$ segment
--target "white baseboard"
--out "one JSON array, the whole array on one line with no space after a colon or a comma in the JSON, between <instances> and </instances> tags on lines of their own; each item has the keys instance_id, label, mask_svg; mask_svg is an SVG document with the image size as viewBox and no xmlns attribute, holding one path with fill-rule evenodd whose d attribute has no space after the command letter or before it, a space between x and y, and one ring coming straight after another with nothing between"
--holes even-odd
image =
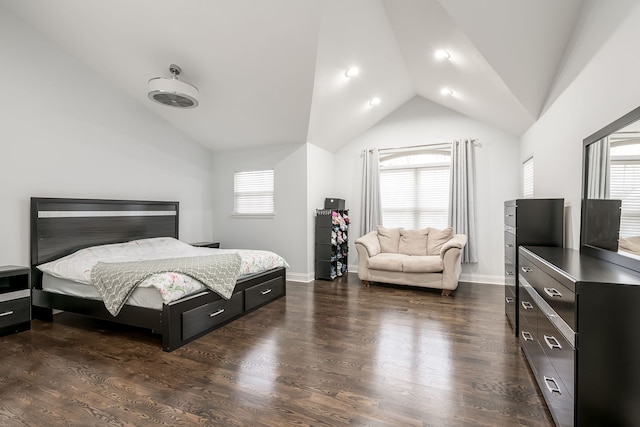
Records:
<instances>
[{"instance_id":1,"label":"white baseboard","mask_svg":"<svg viewBox=\"0 0 640 427\"><path fill-rule=\"evenodd\" d=\"M505 282L504 275L498 275L500 276L492 275L465 274L463 273L458 281L464 282L482 284L497 285L504 286Z\"/></svg>"},{"instance_id":2,"label":"white baseboard","mask_svg":"<svg viewBox=\"0 0 640 427\"><path fill-rule=\"evenodd\" d=\"M310 273L299 273L291 272L287 271L286 276L287 281L300 282L306 283L311 282L315 279L315 274L314 272Z\"/></svg>"}]
</instances>

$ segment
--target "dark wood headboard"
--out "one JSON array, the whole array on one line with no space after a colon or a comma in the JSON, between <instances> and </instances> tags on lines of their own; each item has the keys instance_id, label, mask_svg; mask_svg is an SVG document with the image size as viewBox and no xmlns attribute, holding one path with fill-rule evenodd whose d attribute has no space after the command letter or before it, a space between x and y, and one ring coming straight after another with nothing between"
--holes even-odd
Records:
<instances>
[{"instance_id":1,"label":"dark wood headboard","mask_svg":"<svg viewBox=\"0 0 640 427\"><path fill-rule=\"evenodd\" d=\"M64 256L86 247L103 244L118 243L144 238L159 237L171 237L178 238L179 210L179 202L110 200L88 199L31 198L30 217L31 215L30 230L31 262L32 272L36 272L35 266Z\"/></svg>"}]
</instances>

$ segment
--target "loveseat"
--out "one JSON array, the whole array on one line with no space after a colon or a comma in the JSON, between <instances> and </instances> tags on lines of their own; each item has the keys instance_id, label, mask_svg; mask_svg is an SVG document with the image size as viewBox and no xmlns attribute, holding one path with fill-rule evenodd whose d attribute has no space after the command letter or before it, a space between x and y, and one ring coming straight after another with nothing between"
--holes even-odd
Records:
<instances>
[{"instance_id":1,"label":"loveseat","mask_svg":"<svg viewBox=\"0 0 640 427\"><path fill-rule=\"evenodd\" d=\"M369 286L371 282L377 282L442 289L442 295L447 296L457 288L461 270L462 251L468 241L465 234L455 234L451 228L441 230L433 228L414 230L378 227L377 230L370 232L354 241L358 254L358 276L365 286Z\"/></svg>"}]
</instances>

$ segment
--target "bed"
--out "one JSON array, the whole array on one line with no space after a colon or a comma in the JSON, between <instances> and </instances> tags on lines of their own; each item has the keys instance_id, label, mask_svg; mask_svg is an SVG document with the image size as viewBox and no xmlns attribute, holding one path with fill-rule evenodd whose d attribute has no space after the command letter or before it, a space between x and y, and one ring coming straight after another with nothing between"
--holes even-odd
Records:
<instances>
[{"instance_id":1,"label":"bed","mask_svg":"<svg viewBox=\"0 0 640 427\"><path fill-rule=\"evenodd\" d=\"M178 239L179 202L43 198L32 198L30 212L31 219L30 230L32 293L32 312L35 319L52 321L54 309L148 329L161 336L163 351L172 351L208 333L225 324L281 297L286 295L286 267L279 267L242 276L238 279L229 300L208 289L204 289L171 302L147 306L143 303L125 303L116 316L112 316L102 300L56 290L55 280L49 289L43 288L43 274L38 266L67 256L83 249L99 245L107 245L143 239L164 238Z\"/></svg>"}]
</instances>

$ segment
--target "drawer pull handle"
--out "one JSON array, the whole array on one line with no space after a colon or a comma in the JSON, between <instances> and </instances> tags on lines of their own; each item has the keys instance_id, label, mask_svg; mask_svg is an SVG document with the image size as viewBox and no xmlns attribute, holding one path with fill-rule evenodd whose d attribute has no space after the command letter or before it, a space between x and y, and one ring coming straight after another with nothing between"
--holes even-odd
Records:
<instances>
[{"instance_id":1,"label":"drawer pull handle","mask_svg":"<svg viewBox=\"0 0 640 427\"><path fill-rule=\"evenodd\" d=\"M533 271L530 267L524 266L520 268L522 269L521 270L525 273L529 273Z\"/></svg>"},{"instance_id":2,"label":"drawer pull handle","mask_svg":"<svg viewBox=\"0 0 640 427\"><path fill-rule=\"evenodd\" d=\"M507 297L505 298L506 302L506 303L510 304L514 302L514 301L513 297Z\"/></svg>"},{"instance_id":3,"label":"drawer pull handle","mask_svg":"<svg viewBox=\"0 0 640 427\"><path fill-rule=\"evenodd\" d=\"M507 248L511 248L515 246L512 244L507 244L505 245Z\"/></svg>"},{"instance_id":4,"label":"drawer pull handle","mask_svg":"<svg viewBox=\"0 0 640 427\"><path fill-rule=\"evenodd\" d=\"M514 272L512 271L508 271L508 270L504 273L508 276L513 276L514 274Z\"/></svg>"},{"instance_id":5,"label":"drawer pull handle","mask_svg":"<svg viewBox=\"0 0 640 427\"><path fill-rule=\"evenodd\" d=\"M554 378L550 377L544 376L544 380L549 392L561 394L561 391L556 380Z\"/></svg>"},{"instance_id":6,"label":"drawer pull handle","mask_svg":"<svg viewBox=\"0 0 640 427\"><path fill-rule=\"evenodd\" d=\"M551 297L562 297L562 295L557 289L553 288L546 288L545 286L544 291L545 293Z\"/></svg>"},{"instance_id":7,"label":"drawer pull handle","mask_svg":"<svg viewBox=\"0 0 640 427\"><path fill-rule=\"evenodd\" d=\"M223 313L225 310L226 309L222 308L214 312L209 315L210 318L214 317Z\"/></svg>"},{"instance_id":8,"label":"drawer pull handle","mask_svg":"<svg viewBox=\"0 0 640 427\"><path fill-rule=\"evenodd\" d=\"M513 217L516 215L514 214L507 214L504 216L509 217Z\"/></svg>"},{"instance_id":9,"label":"drawer pull handle","mask_svg":"<svg viewBox=\"0 0 640 427\"><path fill-rule=\"evenodd\" d=\"M544 335L544 340L550 349L562 349L562 347L560 343L554 336L550 336Z\"/></svg>"},{"instance_id":10,"label":"drawer pull handle","mask_svg":"<svg viewBox=\"0 0 640 427\"><path fill-rule=\"evenodd\" d=\"M0 317L9 316L15 313L14 312L12 309L11 311L7 311L7 312L0 313Z\"/></svg>"},{"instance_id":11,"label":"drawer pull handle","mask_svg":"<svg viewBox=\"0 0 640 427\"><path fill-rule=\"evenodd\" d=\"M524 309L527 310L533 309L533 306L531 302L526 301L522 301L522 303L521 304Z\"/></svg>"},{"instance_id":12,"label":"drawer pull handle","mask_svg":"<svg viewBox=\"0 0 640 427\"><path fill-rule=\"evenodd\" d=\"M261 293L261 295L266 295L272 292L272 289L268 289L266 290L265 290L259 293Z\"/></svg>"},{"instance_id":13,"label":"drawer pull handle","mask_svg":"<svg viewBox=\"0 0 640 427\"><path fill-rule=\"evenodd\" d=\"M522 336L524 341L533 341L533 338L530 332L524 331L522 331Z\"/></svg>"}]
</instances>

